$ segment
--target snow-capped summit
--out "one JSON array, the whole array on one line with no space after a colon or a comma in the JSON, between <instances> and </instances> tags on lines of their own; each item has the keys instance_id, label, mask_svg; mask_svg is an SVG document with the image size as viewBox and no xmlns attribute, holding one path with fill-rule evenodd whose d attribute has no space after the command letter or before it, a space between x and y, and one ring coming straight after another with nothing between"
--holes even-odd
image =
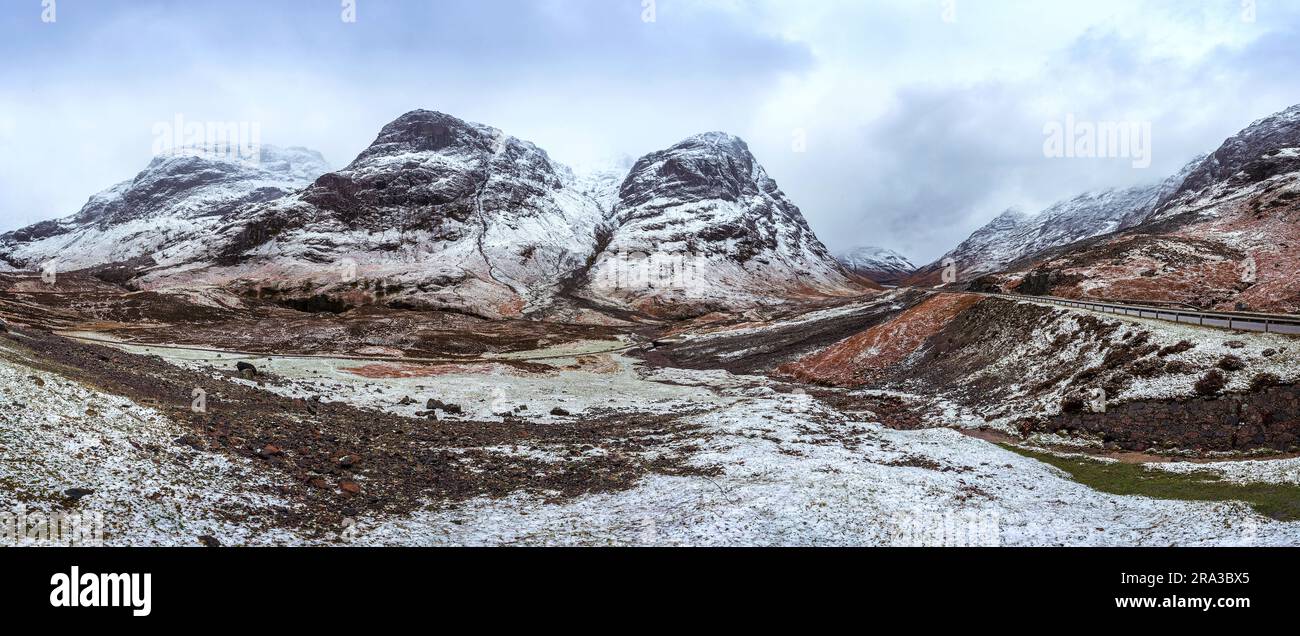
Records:
<instances>
[{"instance_id":1,"label":"snow-capped summit","mask_svg":"<svg viewBox=\"0 0 1300 636\"><path fill-rule=\"evenodd\" d=\"M743 140L724 132L698 134L638 160L620 187L614 208L612 236L591 270L589 293L650 313L662 315L695 315L706 311L738 309L796 295L847 294L861 291L811 230L803 216L758 163Z\"/></svg>"},{"instance_id":2,"label":"snow-capped summit","mask_svg":"<svg viewBox=\"0 0 1300 636\"><path fill-rule=\"evenodd\" d=\"M1295 105L1278 113L1258 120L1232 137L1228 138L1217 150L1189 169L1186 177L1176 190L1162 198L1159 205L1161 217L1167 211L1182 205L1192 205L1200 198L1214 199L1218 188L1237 189L1266 180L1271 177L1300 170L1300 105Z\"/></svg>"},{"instance_id":3,"label":"snow-capped summit","mask_svg":"<svg viewBox=\"0 0 1300 636\"><path fill-rule=\"evenodd\" d=\"M916 271L916 267L904 256L890 249L871 246L862 246L838 253L836 257L845 268L854 273L885 285L896 285Z\"/></svg>"},{"instance_id":4,"label":"snow-capped summit","mask_svg":"<svg viewBox=\"0 0 1300 636\"><path fill-rule=\"evenodd\" d=\"M262 145L257 161L245 161L227 154L206 152L201 149L184 149L155 157L147 167L133 178L92 196L79 212L65 219L46 221L0 236L0 258L18 268L33 268L52 260L64 271L142 258L165 264L188 256L176 249L185 239L213 230L222 217L249 205L274 200L302 188L329 168L320 153L300 147L286 148Z\"/></svg>"},{"instance_id":5,"label":"snow-capped summit","mask_svg":"<svg viewBox=\"0 0 1300 636\"><path fill-rule=\"evenodd\" d=\"M62 271L130 260L130 284L145 289L214 287L310 310L341 310L367 304L460 311L487 317L555 316L580 319L593 305L663 315L697 315L717 309L744 308L798 296L859 293L863 288L830 255L798 211L760 167L742 140L722 133L701 134L639 160L576 175L535 145L493 128L434 111L416 110L394 119L346 168L328 173L319 155L300 148L264 148L258 162L244 163L182 153L158 158L138 178L95 196L77 216L13 232L0 238L0 257L14 268L31 268L54 255L68 255ZM629 252L685 257L681 275L629 281Z\"/></svg>"},{"instance_id":6,"label":"snow-capped summit","mask_svg":"<svg viewBox=\"0 0 1300 636\"><path fill-rule=\"evenodd\" d=\"M604 217L594 201L577 190L571 170L552 161L542 149L490 127L429 110L410 111L382 128L375 141L344 169L323 175L301 193L249 211L227 230L230 238L218 261L223 278L246 279L252 273L263 279L269 271L308 296L340 297L359 289L382 290L385 302L433 308L462 310L490 317L517 316L548 304L562 278L587 261L594 248L595 229Z\"/></svg>"}]
</instances>

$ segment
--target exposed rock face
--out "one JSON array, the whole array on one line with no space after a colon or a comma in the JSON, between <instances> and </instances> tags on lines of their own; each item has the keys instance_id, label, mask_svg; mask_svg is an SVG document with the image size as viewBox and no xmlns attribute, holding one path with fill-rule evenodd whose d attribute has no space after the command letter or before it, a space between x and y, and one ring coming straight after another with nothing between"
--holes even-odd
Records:
<instances>
[{"instance_id":1,"label":"exposed rock face","mask_svg":"<svg viewBox=\"0 0 1300 636\"><path fill-rule=\"evenodd\" d=\"M243 162L225 155L187 151L156 157L147 168L131 179L93 196L78 213L66 219L47 221L0 236L0 258L19 268L35 268L53 259L60 270L67 271L143 258L164 265L186 261L192 254L186 241L215 229L223 217L253 204L279 199L301 188L329 168L319 153L307 149L261 146L259 162Z\"/></svg>"},{"instance_id":2,"label":"exposed rock face","mask_svg":"<svg viewBox=\"0 0 1300 636\"><path fill-rule=\"evenodd\" d=\"M1199 397L1176 400L1144 400L1122 404L1103 413L1065 413L1026 424L1026 431L1053 433L1061 430L1100 438L1123 449L1138 451L1173 448L1207 451L1231 451L1265 449L1293 451L1300 447L1300 388L1293 385L1265 387L1253 392L1216 397Z\"/></svg>"},{"instance_id":3,"label":"exposed rock face","mask_svg":"<svg viewBox=\"0 0 1300 636\"><path fill-rule=\"evenodd\" d=\"M836 255L837 260L850 272L884 285L898 285L918 269L903 255L885 248L867 246L855 248Z\"/></svg>"},{"instance_id":4,"label":"exposed rock face","mask_svg":"<svg viewBox=\"0 0 1300 636\"><path fill-rule=\"evenodd\" d=\"M406 114L384 127L372 144L344 169L328 173L318 155L301 149L266 149L258 166L193 157L161 157L136 179L97 196L76 217L44 223L0 237L0 260L12 268L31 268L56 254L70 254L60 270L100 267L113 281L151 290L213 288L269 300L306 311L342 312L366 304L462 311L484 317L580 317L592 307L679 316L781 301L793 297L860 292L813 234L801 214L760 167L741 140L718 132L699 136L639 160L577 176L537 147L491 127L420 109ZM671 284L627 285L628 253L685 256L685 270Z\"/></svg>"},{"instance_id":5,"label":"exposed rock face","mask_svg":"<svg viewBox=\"0 0 1300 636\"><path fill-rule=\"evenodd\" d=\"M848 294L857 291L844 270L812 232L801 213L762 168L741 139L722 133L705 133L639 159L621 185L613 214L612 238L596 258L586 293L657 315L698 315L715 310L731 310L801 295Z\"/></svg>"},{"instance_id":6,"label":"exposed rock face","mask_svg":"<svg viewBox=\"0 0 1300 636\"><path fill-rule=\"evenodd\" d=\"M1300 171L1300 126L1300 104L1269 117L1256 121L1236 135L1228 139L1213 153L1191 168L1182 184L1174 191L1165 195L1159 203L1161 208L1166 210L1192 202L1204 191L1216 185L1227 183L1236 188L1276 176Z\"/></svg>"},{"instance_id":7,"label":"exposed rock face","mask_svg":"<svg viewBox=\"0 0 1300 636\"><path fill-rule=\"evenodd\" d=\"M531 143L513 138L493 128L432 111L413 111L384 127L376 140L345 169L323 175L301 193L249 211L224 229L230 239L220 256L221 275L232 280L252 275L265 280L267 270L291 284L295 295L350 297L356 302L375 302L460 310L491 317L517 316L549 304L561 278L589 259L602 215L596 202L576 189L573 174Z\"/></svg>"}]
</instances>

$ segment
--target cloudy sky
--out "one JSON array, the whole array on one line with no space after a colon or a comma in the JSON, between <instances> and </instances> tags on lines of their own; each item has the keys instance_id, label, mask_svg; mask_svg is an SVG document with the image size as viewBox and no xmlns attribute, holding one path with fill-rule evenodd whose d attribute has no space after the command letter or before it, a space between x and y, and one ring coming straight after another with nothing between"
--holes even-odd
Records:
<instances>
[{"instance_id":1,"label":"cloudy sky","mask_svg":"<svg viewBox=\"0 0 1300 636\"><path fill-rule=\"evenodd\" d=\"M155 123L174 120L258 122L264 143L311 146L340 168L369 143L383 124L412 109L428 108L489 124L536 143L561 160L579 165L644 154L701 131L722 130L740 135L832 249L876 244L897 249L918 263L931 261L1009 206L1032 211L1087 190L1157 181L1256 119L1300 102L1300 2L1278 0L524 0L0 0L0 225L0 231L73 213L95 192L135 175L151 158ZM1133 157L1045 158L1044 126L1069 116L1083 122L1122 121L1151 125L1151 166L1135 169ZM344 21L345 5L355 2L355 22Z\"/></svg>"}]
</instances>

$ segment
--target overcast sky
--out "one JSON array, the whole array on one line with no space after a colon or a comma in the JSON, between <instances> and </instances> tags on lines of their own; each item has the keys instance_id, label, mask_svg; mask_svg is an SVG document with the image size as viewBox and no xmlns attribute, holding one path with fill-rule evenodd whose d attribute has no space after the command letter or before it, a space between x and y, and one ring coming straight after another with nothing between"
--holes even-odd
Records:
<instances>
[{"instance_id":1,"label":"overcast sky","mask_svg":"<svg viewBox=\"0 0 1300 636\"><path fill-rule=\"evenodd\" d=\"M74 213L93 193L134 175L149 162L157 121L258 121L264 143L315 147L337 168L347 164L391 119L416 108L440 110L535 142L561 161L581 164L657 150L694 133L721 129L742 137L832 250L872 244L894 248L920 264L933 260L1009 206L1032 211L1087 190L1157 181L1251 122L1300 101L1300 3L1286 0L1005 0L356 0L356 22L344 22L344 0L57 0L54 22L43 22L43 0L0 1L0 231ZM1081 121L1127 121L1151 124L1151 167L1135 168L1133 158L1045 158L1044 127L1069 115Z\"/></svg>"}]
</instances>

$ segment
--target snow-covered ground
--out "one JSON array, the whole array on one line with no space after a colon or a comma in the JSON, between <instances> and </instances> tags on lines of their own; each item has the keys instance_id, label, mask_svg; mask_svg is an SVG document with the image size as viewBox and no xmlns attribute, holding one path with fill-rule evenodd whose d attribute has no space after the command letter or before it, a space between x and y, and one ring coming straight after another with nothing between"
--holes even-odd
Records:
<instances>
[{"instance_id":1,"label":"snow-covered ground","mask_svg":"<svg viewBox=\"0 0 1300 636\"><path fill-rule=\"evenodd\" d=\"M474 501L455 510L419 513L409 518L359 521L347 538L355 544L727 545L1291 545L1300 540L1300 523L1279 523L1259 516L1245 505L1166 501L1102 494L1070 480L1054 468L945 428L905 433L847 419L808 396L781 395L761 388L722 389L731 404L693 419L716 434L695 461L725 466L725 473L715 478L653 476L631 491L586 497L565 505L548 505L529 497Z\"/></svg>"},{"instance_id":2,"label":"snow-covered ground","mask_svg":"<svg viewBox=\"0 0 1300 636\"><path fill-rule=\"evenodd\" d=\"M586 370L576 357L548 359L552 372L527 372L496 364L396 378L365 377L348 370L365 363L322 360L255 361L263 371L288 380L264 384L267 390L293 392L312 385L315 394L369 408L422 410L428 396L463 405L469 418L528 403L528 417L547 422L552 405L580 414L601 408L635 411L678 411L692 405L688 421L704 428L693 463L722 469L716 477L650 475L630 490L550 503L531 495L472 500L449 509L438 506L408 516L353 519L335 535L306 540L275 529L237 526L222 520L222 512L239 506L266 509L284 504L264 496L261 486L276 478L261 467L176 445L171 440L183 432L163 414L12 362L1 362L0 453L27 461L0 463L0 509L76 487L96 490L77 505L104 512L110 523L109 543L196 545L198 535L212 535L224 543L337 542L359 545L605 545L1294 545L1300 542L1300 523L1281 523L1259 516L1244 504L1165 501L1100 493L1073 481L1057 469L952 430L897 431L836 411L808 394L777 393L771 380L716 371L648 370L618 353L588 357ZM1260 479L1295 479L1292 463L1237 462L1212 464L1213 470ZM234 361L170 350L153 351L191 368L228 369ZM419 404L396 406L408 394Z\"/></svg>"},{"instance_id":3,"label":"snow-covered ground","mask_svg":"<svg viewBox=\"0 0 1300 636\"><path fill-rule=\"evenodd\" d=\"M10 519L25 516L29 534L39 521L53 513L101 515L104 545L199 545L199 536L210 536L225 544L292 543L295 538L267 524L245 520L235 523L229 515L268 514L289 504L266 493L282 477L250 462L181 445L176 440L188 431L161 412L87 387L54 374L0 359L0 517L8 511ZM72 488L93 491L71 504L64 492ZM36 536L18 543L45 545L44 539ZM9 538L0 530L0 546Z\"/></svg>"}]
</instances>

